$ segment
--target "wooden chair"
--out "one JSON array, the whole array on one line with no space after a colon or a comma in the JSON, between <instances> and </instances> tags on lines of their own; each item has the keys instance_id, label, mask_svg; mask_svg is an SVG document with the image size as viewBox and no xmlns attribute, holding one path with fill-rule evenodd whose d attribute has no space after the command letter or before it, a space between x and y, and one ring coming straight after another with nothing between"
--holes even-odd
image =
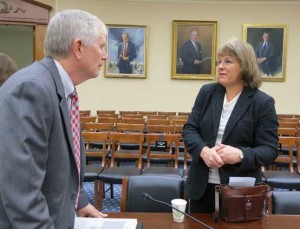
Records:
<instances>
[{"instance_id":1,"label":"wooden chair","mask_svg":"<svg viewBox=\"0 0 300 229\"><path fill-rule=\"evenodd\" d=\"M292 114L277 114L278 119L283 118L294 118L294 115Z\"/></svg>"},{"instance_id":2,"label":"wooden chair","mask_svg":"<svg viewBox=\"0 0 300 229\"><path fill-rule=\"evenodd\" d=\"M145 124L145 119L143 118L121 118L120 121L121 123L134 124Z\"/></svg>"},{"instance_id":3,"label":"wooden chair","mask_svg":"<svg viewBox=\"0 0 300 229\"><path fill-rule=\"evenodd\" d=\"M181 126L186 125L184 124L188 121L184 119L172 119L170 120L172 125L177 126Z\"/></svg>"},{"instance_id":4,"label":"wooden chair","mask_svg":"<svg viewBox=\"0 0 300 229\"><path fill-rule=\"evenodd\" d=\"M189 116L191 113L192 112L178 112L178 116Z\"/></svg>"},{"instance_id":5,"label":"wooden chair","mask_svg":"<svg viewBox=\"0 0 300 229\"><path fill-rule=\"evenodd\" d=\"M183 171L182 175L183 179L187 179L188 173L188 165L190 165L192 160L192 157L188 152L183 140L183 138L181 138L179 148L178 158L178 162L179 164L183 164ZM174 133L178 133L182 135L183 131L183 127L186 121L182 120L171 120L173 121L174 129Z\"/></svg>"},{"instance_id":6,"label":"wooden chair","mask_svg":"<svg viewBox=\"0 0 300 229\"><path fill-rule=\"evenodd\" d=\"M300 169L300 139L297 137L279 137L279 142L280 144L284 144L289 146L289 155L284 155L280 154L275 160L274 162L278 165L287 165L289 170L287 171L277 170L279 171L270 170L266 170L262 172L263 176L266 181L267 184L271 186L272 190L274 188L279 188L288 189L290 190L295 189L300 190L300 177L299 173ZM295 160L294 159L293 153L293 149L296 144L297 148L297 156ZM297 170L297 172L294 172L294 164L296 164Z\"/></svg>"},{"instance_id":7,"label":"wooden chair","mask_svg":"<svg viewBox=\"0 0 300 229\"><path fill-rule=\"evenodd\" d=\"M172 212L172 208L168 207L168 206L146 200L140 195L145 192L152 196L154 198L165 202L170 204L172 199L178 199L176 198L184 199L184 183L183 179L176 177L152 176L133 176L129 177L124 177L122 184L121 207L121 212Z\"/></svg>"},{"instance_id":8,"label":"wooden chair","mask_svg":"<svg viewBox=\"0 0 300 229\"><path fill-rule=\"evenodd\" d=\"M169 115L175 116L176 114L176 112L168 112L162 111L158 111L157 114L160 115L164 115L171 116Z\"/></svg>"},{"instance_id":9,"label":"wooden chair","mask_svg":"<svg viewBox=\"0 0 300 229\"><path fill-rule=\"evenodd\" d=\"M145 128L145 133L164 133L169 134L174 133L174 126L172 125L157 125L147 124Z\"/></svg>"},{"instance_id":10,"label":"wooden chair","mask_svg":"<svg viewBox=\"0 0 300 229\"><path fill-rule=\"evenodd\" d=\"M114 110L98 110L96 111L98 116L105 115L115 115L116 113L116 111Z\"/></svg>"},{"instance_id":11,"label":"wooden chair","mask_svg":"<svg viewBox=\"0 0 300 229\"><path fill-rule=\"evenodd\" d=\"M81 117L86 117L90 116L91 111L89 110L80 110L79 113Z\"/></svg>"},{"instance_id":12,"label":"wooden chair","mask_svg":"<svg viewBox=\"0 0 300 229\"><path fill-rule=\"evenodd\" d=\"M102 113L98 115L98 118L119 118L119 114L112 114L106 113L108 114L104 113Z\"/></svg>"},{"instance_id":13,"label":"wooden chair","mask_svg":"<svg viewBox=\"0 0 300 229\"><path fill-rule=\"evenodd\" d=\"M116 132L139 132L143 133L145 128L145 125L143 124L137 124L121 123L117 123L116 126Z\"/></svg>"},{"instance_id":14,"label":"wooden chair","mask_svg":"<svg viewBox=\"0 0 300 229\"><path fill-rule=\"evenodd\" d=\"M144 117L144 115L140 114L124 114L120 117L123 119L125 118L126 120L126 118L129 119L136 119L134 118L143 119Z\"/></svg>"},{"instance_id":15,"label":"wooden chair","mask_svg":"<svg viewBox=\"0 0 300 229\"><path fill-rule=\"evenodd\" d=\"M297 133L296 128L283 128L279 127L278 130L278 135L281 136L288 136L295 137Z\"/></svg>"},{"instance_id":16,"label":"wooden chair","mask_svg":"<svg viewBox=\"0 0 300 229\"><path fill-rule=\"evenodd\" d=\"M162 175L169 176L182 177L181 176L178 170L178 158L179 146L181 135L179 134L149 134L149 133L145 135L145 140L147 144L147 148L146 152L147 156L147 168L143 171L142 175L156 175L160 174ZM153 163L162 163L166 165L166 167L159 167L149 166ZM170 163L174 165L173 167L169 167ZM152 148L153 144L155 147L155 149Z\"/></svg>"},{"instance_id":17,"label":"wooden chair","mask_svg":"<svg viewBox=\"0 0 300 229\"><path fill-rule=\"evenodd\" d=\"M107 147L106 143L108 139L108 133L102 132L83 132L82 134L83 138L86 143L86 154L87 160L88 162L88 158L98 159L102 163L99 165L86 165L86 169L84 178L84 182L94 182L94 205L96 209L101 210L102 204L102 198L101 198L97 195L99 187L99 181L98 183L100 173L103 172L106 167L106 159ZM96 143L99 145L101 144L102 148L100 149L93 149L91 143Z\"/></svg>"},{"instance_id":18,"label":"wooden chair","mask_svg":"<svg viewBox=\"0 0 300 229\"><path fill-rule=\"evenodd\" d=\"M279 128L297 128L299 126L297 122L287 122L279 121Z\"/></svg>"},{"instance_id":19,"label":"wooden chair","mask_svg":"<svg viewBox=\"0 0 300 229\"><path fill-rule=\"evenodd\" d=\"M152 119L168 119L168 115L147 115L147 120Z\"/></svg>"},{"instance_id":20,"label":"wooden chair","mask_svg":"<svg viewBox=\"0 0 300 229\"><path fill-rule=\"evenodd\" d=\"M180 116L168 116L169 119L173 121L174 120L185 120L185 122L188 118L188 116L182 116L184 115Z\"/></svg>"},{"instance_id":21,"label":"wooden chair","mask_svg":"<svg viewBox=\"0 0 300 229\"><path fill-rule=\"evenodd\" d=\"M145 116L152 115L157 115L157 111L139 111L138 113L141 115Z\"/></svg>"},{"instance_id":22,"label":"wooden chair","mask_svg":"<svg viewBox=\"0 0 300 229\"><path fill-rule=\"evenodd\" d=\"M141 174L142 160L142 147L144 140L144 134L140 133L120 133L114 132L110 134L110 139L112 144L112 148L111 157L110 167L105 170L99 175L99 179L101 184L100 187L104 187L104 183L109 183L111 192L111 198L113 198L113 184L121 184L123 177L132 176ZM137 161L136 166L137 167L120 166L116 166L115 159L129 159ZM135 144L139 145L138 150L125 150L121 148L121 144ZM97 194L98 198L102 198L103 194L103 190L98 190Z\"/></svg>"},{"instance_id":23,"label":"wooden chair","mask_svg":"<svg viewBox=\"0 0 300 229\"><path fill-rule=\"evenodd\" d=\"M279 122L292 122L299 123L300 119L300 118L279 118L279 120L278 118Z\"/></svg>"},{"instance_id":24,"label":"wooden chair","mask_svg":"<svg viewBox=\"0 0 300 229\"><path fill-rule=\"evenodd\" d=\"M114 123L86 123L84 127L83 131L102 132L108 132L113 131L115 130L115 126Z\"/></svg>"},{"instance_id":25,"label":"wooden chair","mask_svg":"<svg viewBox=\"0 0 300 229\"><path fill-rule=\"evenodd\" d=\"M80 115L80 123L84 123L82 124L87 123L96 123L97 117L96 116L90 117L92 116L88 117L81 117Z\"/></svg>"},{"instance_id":26,"label":"wooden chair","mask_svg":"<svg viewBox=\"0 0 300 229\"><path fill-rule=\"evenodd\" d=\"M85 124L88 123L96 123L97 117L95 116L91 117L93 116L85 117L81 117L80 115L80 124L82 129L85 129Z\"/></svg>"},{"instance_id":27,"label":"wooden chair","mask_svg":"<svg viewBox=\"0 0 300 229\"><path fill-rule=\"evenodd\" d=\"M105 117L102 116L98 117L98 123L114 123L114 124L118 122L119 122L119 118L117 117Z\"/></svg>"},{"instance_id":28,"label":"wooden chair","mask_svg":"<svg viewBox=\"0 0 300 229\"><path fill-rule=\"evenodd\" d=\"M171 123L172 122L168 119L147 119L147 124L152 125L170 125Z\"/></svg>"},{"instance_id":29,"label":"wooden chair","mask_svg":"<svg viewBox=\"0 0 300 229\"><path fill-rule=\"evenodd\" d=\"M122 116L125 114L138 114L138 111L119 111L119 115Z\"/></svg>"}]
</instances>

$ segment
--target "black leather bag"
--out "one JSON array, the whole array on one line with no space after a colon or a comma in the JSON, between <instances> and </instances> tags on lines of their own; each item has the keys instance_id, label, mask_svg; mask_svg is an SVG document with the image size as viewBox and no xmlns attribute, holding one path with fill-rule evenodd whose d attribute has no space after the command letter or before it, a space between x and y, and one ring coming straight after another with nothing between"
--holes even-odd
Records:
<instances>
[{"instance_id":1,"label":"black leather bag","mask_svg":"<svg viewBox=\"0 0 300 229\"><path fill-rule=\"evenodd\" d=\"M214 220L218 221L220 217L220 212L222 218L227 222L244 222L261 219L264 213L264 209L267 195L270 189L268 185L264 183L260 183L250 187L235 187L228 185L219 185L215 187L215 209Z\"/></svg>"}]
</instances>

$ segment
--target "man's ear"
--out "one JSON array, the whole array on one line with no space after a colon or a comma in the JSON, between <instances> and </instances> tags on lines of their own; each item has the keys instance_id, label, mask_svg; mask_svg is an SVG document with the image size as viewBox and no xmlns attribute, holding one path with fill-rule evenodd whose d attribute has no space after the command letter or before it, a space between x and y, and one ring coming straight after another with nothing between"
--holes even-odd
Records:
<instances>
[{"instance_id":1,"label":"man's ear","mask_svg":"<svg viewBox=\"0 0 300 229\"><path fill-rule=\"evenodd\" d=\"M72 44L72 48L71 48L73 53L76 58L81 59L83 49L83 45L81 39L75 39L73 43Z\"/></svg>"}]
</instances>

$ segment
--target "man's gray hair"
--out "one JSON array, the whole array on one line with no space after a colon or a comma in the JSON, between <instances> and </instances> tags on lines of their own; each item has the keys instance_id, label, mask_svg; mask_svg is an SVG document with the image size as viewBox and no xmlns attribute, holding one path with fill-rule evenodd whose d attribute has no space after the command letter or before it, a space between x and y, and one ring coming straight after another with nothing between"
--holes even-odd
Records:
<instances>
[{"instance_id":1,"label":"man's gray hair","mask_svg":"<svg viewBox=\"0 0 300 229\"><path fill-rule=\"evenodd\" d=\"M107 32L107 29L104 23L97 17L87 12L79 10L66 10L56 14L50 21L48 27L45 42L45 46L44 50L45 56L56 57L65 57L69 55L71 50L71 45L75 39L81 39L84 45L88 45L94 42L98 39L101 34L106 36Z\"/></svg>"}]
</instances>

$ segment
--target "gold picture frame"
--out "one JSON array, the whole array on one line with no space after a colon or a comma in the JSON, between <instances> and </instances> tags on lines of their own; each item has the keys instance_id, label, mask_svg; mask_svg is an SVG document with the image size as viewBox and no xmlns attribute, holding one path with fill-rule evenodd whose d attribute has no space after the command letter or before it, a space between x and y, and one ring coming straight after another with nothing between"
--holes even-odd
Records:
<instances>
[{"instance_id":1,"label":"gold picture frame","mask_svg":"<svg viewBox=\"0 0 300 229\"><path fill-rule=\"evenodd\" d=\"M173 20L173 32L172 55L172 79L181 79L214 80L216 76L216 69L215 65L216 57L217 25L217 21L197 21L177 20Z\"/></svg>"},{"instance_id":2,"label":"gold picture frame","mask_svg":"<svg viewBox=\"0 0 300 229\"><path fill-rule=\"evenodd\" d=\"M247 42L253 46L262 74L263 81L268 81L281 82L285 81L286 77L286 68L287 36L287 32L288 26L283 24L243 24L243 40Z\"/></svg>"},{"instance_id":3,"label":"gold picture frame","mask_svg":"<svg viewBox=\"0 0 300 229\"><path fill-rule=\"evenodd\" d=\"M146 53L148 30L147 26L143 25L116 25L109 24L107 27L107 54L108 56L106 62L105 60L104 76L108 78L138 78L143 79L147 77L147 53ZM128 41L125 49L123 39L127 37Z\"/></svg>"}]
</instances>

